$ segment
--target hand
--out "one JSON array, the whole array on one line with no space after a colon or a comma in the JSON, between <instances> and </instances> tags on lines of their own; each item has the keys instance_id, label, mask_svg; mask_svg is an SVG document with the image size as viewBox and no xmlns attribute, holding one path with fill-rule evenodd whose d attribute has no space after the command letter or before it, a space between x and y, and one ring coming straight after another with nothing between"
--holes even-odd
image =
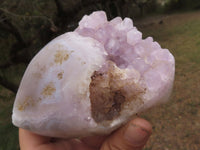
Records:
<instances>
[{"instance_id":1,"label":"hand","mask_svg":"<svg viewBox=\"0 0 200 150\"><path fill-rule=\"evenodd\" d=\"M19 129L19 136L20 146L21 150L142 150L148 139L151 134L152 130L150 123L145 120L140 118L136 118L123 127L112 133L111 135L98 137L87 137L80 140L74 139L69 140L63 139L57 139L38 135L31 132L23 129Z\"/></svg>"}]
</instances>

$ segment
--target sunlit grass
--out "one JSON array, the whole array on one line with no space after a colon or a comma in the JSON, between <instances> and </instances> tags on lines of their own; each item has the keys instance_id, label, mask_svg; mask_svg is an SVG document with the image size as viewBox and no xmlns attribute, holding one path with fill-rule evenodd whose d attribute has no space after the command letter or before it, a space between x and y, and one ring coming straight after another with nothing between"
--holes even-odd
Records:
<instances>
[{"instance_id":1,"label":"sunlit grass","mask_svg":"<svg viewBox=\"0 0 200 150\"><path fill-rule=\"evenodd\" d=\"M165 21L163 25L157 25L152 28L153 27L150 27L143 29L145 34L144 33L144 37L149 36L151 36L162 45L163 48L168 48L174 55L178 64L187 63L187 62L199 64L200 62L200 19L195 18L195 19L187 21L189 20L186 17L185 23L179 22L181 23L173 24L165 24Z\"/></svg>"},{"instance_id":2,"label":"sunlit grass","mask_svg":"<svg viewBox=\"0 0 200 150\"><path fill-rule=\"evenodd\" d=\"M155 127L154 134L151 141L147 147L147 149L152 146L152 150L157 149L177 149L181 150L188 149L196 149L200 143L196 139L198 136L199 125L200 105L200 51L200 12L195 13L186 14L172 15L165 19L163 24L156 24L141 29L144 33L144 37L151 36L155 39L154 40L159 42L163 48L169 49L175 57L176 63L176 70L175 77L174 88L170 102L158 108L153 109L152 111L145 115L148 119L152 121Z\"/></svg>"}]
</instances>

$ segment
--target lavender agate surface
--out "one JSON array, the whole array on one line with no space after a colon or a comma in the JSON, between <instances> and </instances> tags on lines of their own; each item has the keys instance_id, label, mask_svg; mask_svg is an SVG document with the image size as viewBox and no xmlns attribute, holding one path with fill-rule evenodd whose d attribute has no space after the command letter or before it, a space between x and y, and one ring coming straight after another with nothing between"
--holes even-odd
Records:
<instances>
[{"instance_id":1,"label":"lavender agate surface","mask_svg":"<svg viewBox=\"0 0 200 150\"><path fill-rule=\"evenodd\" d=\"M14 125L42 135L56 137L68 138L104 134L108 134L129 120L133 115L168 99L172 89L174 79L175 65L175 61L173 55L166 49L162 49L159 44L150 37L143 40L141 32L134 27L131 19L127 18L123 20L119 17L115 18L111 21L107 21L106 14L102 11L97 11L88 16L84 16L80 22L78 28L73 32L66 33L56 38L46 45L33 59L30 63L24 75L19 88L14 105L12 119Z\"/></svg>"}]
</instances>

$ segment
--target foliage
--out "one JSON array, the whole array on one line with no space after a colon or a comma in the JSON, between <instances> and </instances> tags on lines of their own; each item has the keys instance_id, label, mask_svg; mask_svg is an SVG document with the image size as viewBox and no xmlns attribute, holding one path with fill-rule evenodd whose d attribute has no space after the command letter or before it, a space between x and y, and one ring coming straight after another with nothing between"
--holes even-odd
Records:
<instances>
[{"instance_id":1,"label":"foliage","mask_svg":"<svg viewBox=\"0 0 200 150\"><path fill-rule=\"evenodd\" d=\"M177 10L175 11L180 10L189 10L196 9L200 9L200 1L198 0L170 0L166 5L165 10L168 11L172 11Z\"/></svg>"}]
</instances>

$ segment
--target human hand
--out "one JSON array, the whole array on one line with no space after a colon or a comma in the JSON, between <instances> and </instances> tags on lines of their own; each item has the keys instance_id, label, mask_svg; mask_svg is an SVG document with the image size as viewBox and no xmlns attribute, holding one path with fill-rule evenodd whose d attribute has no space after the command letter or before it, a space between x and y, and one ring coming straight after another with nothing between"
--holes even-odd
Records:
<instances>
[{"instance_id":1,"label":"human hand","mask_svg":"<svg viewBox=\"0 0 200 150\"><path fill-rule=\"evenodd\" d=\"M26 130L20 128L19 131L19 136L20 146L21 150L142 150L148 139L151 134L152 130L151 124L145 120L140 118L136 118L128 123L128 124L114 132L110 135L106 136L87 137L80 140L76 139L72 139L68 140L64 139L57 139L38 135Z\"/></svg>"}]
</instances>

